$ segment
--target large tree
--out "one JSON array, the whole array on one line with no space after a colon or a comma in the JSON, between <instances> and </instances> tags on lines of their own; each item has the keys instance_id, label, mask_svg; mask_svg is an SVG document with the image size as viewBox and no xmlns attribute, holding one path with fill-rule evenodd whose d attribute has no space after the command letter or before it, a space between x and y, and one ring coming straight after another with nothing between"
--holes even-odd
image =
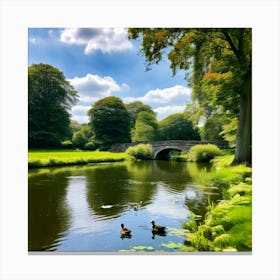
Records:
<instances>
[{"instance_id":1,"label":"large tree","mask_svg":"<svg viewBox=\"0 0 280 280\"><path fill-rule=\"evenodd\" d=\"M186 114L182 113L176 113L168 116L159 122L159 134L160 140L200 140L199 132L195 127L194 129L192 122L187 118Z\"/></svg>"},{"instance_id":2,"label":"large tree","mask_svg":"<svg viewBox=\"0 0 280 280\"><path fill-rule=\"evenodd\" d=\"M76 104L77 98L77 93L67 80L65 78L63 73L58 69L50 65L40 63L42 64L34 64L28 67L28 140L30 148L36 147L40 148L47 147L58 147L62 141L71 135L70 122L70 115L69 111L72 105Z\"/></svg>"},{"instance_id":3,"label":"large tree","mask_svg":"<svg viewBox=\"0 0 280 280\"><path fill-rule=\"evenodd\" d=\"M168 57L171 62L171 66L174 76L178 69L186 70L193 89L193 98L207 106L206 100L202 97L203 93L203 80L212 79L211 74L218 74L214 79L219 80L219 75L227 75L221 78L226 78L228 87L222 87L220 91L216 92L215 99L216 104L220 102L222 106L234 104L237 99L239 112L238 117L238 130L237 132L234 164L241 164L239 163L251 164L252 104L252 81L251 74L252 56L251 51L252 47L251 28L169 28L165 29L159 28L133 28L129 30L129 37L133 39L141 37L142 43L142 50L146 57L147 63L157 63L162 60L164 51L168 50ZM226 102L222 102L226 96Z\"/></svg>"},{"instance_id":4,"label":"large tree","mask_svg":"<svg viewBox=\"0 0 280 280\"><path fill-rule=\"evenodd\" d=\"M158 132L158 126L156 118L156 114L152 111L151 112L147 111L140 111L137 115L135 126L132 130L131 132L132 140L133 142L140 141L152 141L156 140Z\"/></svg>"},{"instance_id":5,"label":"large tree","mask_svg":"<svg viewBox=\"0 0 280 280\"><path fill-rule=\"evenodd\" d=\"M125 105L131 117L131 123L132 127L134 126L137 118L138 113L139 113L143 111L148 112L152 114L155 114L151 107L149 105L145 104L140 101L136 101L129 103Z\"/></svg>"},{"instance_id":6,"label":"large tree","mask_svg":"<svg viewBox=\"0 0 280 280\"><path fill-rule=\"evenodd\" d=\"M130 116L125 106L120 98L111 96L113 97L107 97L97 101L89 111L88 114L90 118L90 124L95 134L95 139L97 143L100 143L102 149L108 149L112 144L117 143L121 143L130 142L130 123L131 121Z\"/></svg>"}]
</instances>

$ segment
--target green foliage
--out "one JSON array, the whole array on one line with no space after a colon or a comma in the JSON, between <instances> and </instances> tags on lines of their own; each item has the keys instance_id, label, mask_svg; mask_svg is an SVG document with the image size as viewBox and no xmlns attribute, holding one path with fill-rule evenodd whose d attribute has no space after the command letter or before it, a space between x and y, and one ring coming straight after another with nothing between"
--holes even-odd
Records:
<instances>
[{"instance_id":1,"label":"green foliage","mask_svg":"<svg viewBox=\"0 0 280 280\"><path fill-rule=\"evenodd\" d=\"M182 227L185 229L189 230L189 231L193 232L197 231L197 224L195 220L193 219L191 219L187 222L182 223Z\"/></svg>"},{"instance_id":2,"label":"green foliage","mask_svg":"<svg viewBox=\"0 0 280 280\"><path fill-rule=\"evenodd\" d=\"M210 144L204 144L200 145L196 145L192 147L189 151L188 155L188 159L189 161L202 162L209 162L216 156L221 155L221 151L217 146Z\"/></svg>"},{"instance_id":3,"label":"green foliage","mask_svg":"<svg viewBox=\"0 0 280 280\"><path fill-rule=\"evenodd\" d=\"M70 128L72 132L72 134L73 134L78 131L82 129L83 125L77 122L78 121L71 120L70 123Z\"/></svg>"},{"instance_id":4,"label":"green foliage","mask_svg":"<svg viewBox=\"0 0 280 280\"><path fill-rule=\"evenodd\" d=\"M232 239L230 235L228 234L222 234L218 236L217 236L214 241L213 243L215 247L216 246L221 248L225 248L230 246L234 246L234 242L233 244Z\"/></svg>"},{"instance_id":5,"label":"green foliage","mask_svg":"<svg viewBox=\"0 0 280 280\"><path fill-rule=\"evenodd\" d=\"M155 115L154 111L152 109L149 105L143 104L143 103L139 101L135 101L125 105L130 115L131 119L131 126L134 127L138 114L138 113L143 112L147 112Z\"/></svg>"},{"instance_id":6,"label":"green foliage","mask_svg":"<svg viewBox=\"0 0 280 280\"><path fill-rule=\"evenodd\" d=\"M73 148L73 144L72 141L68 140L65 140L64 142L63 140L61 144L62 148L69 149Z\"/></svg>"},{"instance_id":7,"label":"green foliage","mask_svg":"<svg viewBox=\"0 0 280 280\"><path fill-rule=\"evenodd\" d=\"M248 28L129 28L129 38L134 39L141 38L142 42L142 50L148 63L148 67L153 63L158 63L165 57L166 51L174 76L178 70L185 70L188 82L192 85L192 100L199 105L199 109L194 111L195 113L192 121L198 121L202 115L206 119L216 114L229 114L231 118L238 117L238 123L237 147L235 155L234 164L244 163L251 164L251 105L252 83L251 76L252 54L252 29Z\"/></svg>"},{"instance_id":8,"label":"green foliage","mask_svg":"<svg viewBox=\"0 0 280 280\"><path fill-rule=\"evenodd\" d=\"M63 73L49 64L34 64L28 67L28 140L29 148L33 148L60 147L61 142L71 136L70 123L70 115L68 111L72 108L70 107L75 104L77 100L77 93L67 80L65 78Z\"/></svg>"},{"instance_id":9,"label":"green foliage","mask_svg":"<svg viewBox=\"0 0 280 280\"><path fill-rule=\"evenodd\" d=\"M94 142L90 141L91 142L87 142L84 147L85 150L95 150L96 148L96 144Z\"/></svg>"},{"instance_id":10,"label":"green foliage","mask_svg":"<svg viewBox=\"0 0 280 280\"><path fill-rule=\"evenodd\" d=\"M207 119L203 126L200 130L201 139L205 141L212 141L222 146L228 146L228 142L226 141L225 140L221 134L223 130L223 125L229 121L225 114L215 114L208 118Z\"/></svg>"},{"instance_id":11,"label":"green foliage","mask_svg":"<svg viewBox=\"0 0 280 280\"><path fill-rule=\"evenodd\" d=\"M224 137L225 140L229 143L229 147L234 148L236 144L236 139L238 124L238 120L235 116L235 118L233 118L227 123L222 126L223 129L220 134Z\"/></svg>"},{"instance_id":12,"label":"green foliage","mask_svg":"<svg viewBox=\"0 0 280 280\"><path fill-rule=\"evenodd\" d=\"M204 236L204 232L202 227L199 227L197 231L195 233L190 240L190 242L197 252L198 251L210 251L211 249L211 242Z\"/></svg>"},{"instance_id":13,"label":"green foliage","mask_svg":"<svg viewBox=\"0 0 280 280\"><path fill-rule=\"evenodd\" d=\"M74 133L72 140L73 146L77 148L83 149L87 141L87 140L85 136L81 131L78 131Z\"/></svg>"},{"instance_id":14,"label":"green foliage","mask_svg":"<svg viewBox=\"0 0 280 280\"><path fill-rule=\"evenodd\" d=\"M152 145L146 144L140 144L138 145L129 147L126 151L125 153L133 158L140 159L153 159L153 150L151 146Z\"/></svg>"},{"instance_id":15,"label":"green foliage","mask_svg":"<svg viewBox=\"0 0 280 280\"><path fill-rule=\"evenodd\" d=\"M215 166L218 168L208 172L201 172L202 176L198 179L200 183L220 187L224 187L224 199L215 206L210 200L208 210L203 221L198 226L193 215L189 216L190 220L186 223L182 225L190 231L187 234L188 240L194 250L199 251L248 251L252 249L252 203L251 168L242 165L231 167L226 167L226 162L230 156L227 151L226 156L220 156L215 159Z\"/></svg>"},{"instance_id":16,"label":"green foliage","mask_svg":"<svg viewBox=\"0 0 280 280\"><path fill-rule=\"evenodd\" d=\"M90 124L95 134L96 143L98 141L101 145L101 149L106 149L110 148L112 144L117 143L121 143L130 142L130 117L128 111L123 103L120 98L115 97L107 97L97 101L89 111L88 114L90 117Z\"/></svg>"},{"instance_id":17,"label":"green foliage","mask_svg":"<svg viewBox=\"0 0 280 280\"><path fill-rule=\"evenodd\" d=\"M177 114L172 114L168 116L164 119L159 122L159 135L160 140L200 140L199 131L195 128L194 128L192 123L187 117L184 113L175 113Z\"/></svg>"},{"instance_id":18,"label":"green foliage","mask_svg":"<svg viewBox=\"0 0 280 280\"><path fill-rule=\"evenodd\" d=\"M143 141L151 141L156 140L157 136L158 126L156 118L155 113L153 113L145 111L142 111L138 113L134 128L131 133L131 136L132 142Z\"/></svg>"}]
</instances>

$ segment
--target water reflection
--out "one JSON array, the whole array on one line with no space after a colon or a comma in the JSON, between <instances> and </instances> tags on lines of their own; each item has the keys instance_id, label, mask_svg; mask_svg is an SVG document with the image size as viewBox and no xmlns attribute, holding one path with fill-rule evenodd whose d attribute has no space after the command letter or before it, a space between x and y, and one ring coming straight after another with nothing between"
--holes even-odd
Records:
<instances>
[{"instance_id":1,"label":"water reflection","mask_svg":"<svg viewBox=\"0 0 280 280\"><path fill-rule=\"evenodd\" d=\"M164 161L143 161L137 162L106 164L87 166L55 168L31 170L29 174L28 210L29 219L28 223L29 231L29 250L88 251L116 251L136 245L150 246L160 249L161 241L184 242L184 237L169 236L168 234L153 234L150 225L150 220L154 220L168 227L180 228L182 222L186 220L188 213L193 212L204 216L208 202L208 198L215 200L221 197L217 189L207 189L194 183L196 177L210 166ZM133 235L124 237L120 236L120 223L124 223L131 230Z\"/></svg>"},{"instance_id":2,"label":"water reflection","mask_svg":"<svg viewBox=\"0 0 280 280\"><path fill-rule=\"evenodd\" d=\"M56 240L62 237L64 232L68 229L70 217L65 198L68 185L68 180L62 172L56 176L52 176L44 174L33 177L29 186L28 193L28 246L29 250L56 250Z\"/></svg>"}]
</instances>

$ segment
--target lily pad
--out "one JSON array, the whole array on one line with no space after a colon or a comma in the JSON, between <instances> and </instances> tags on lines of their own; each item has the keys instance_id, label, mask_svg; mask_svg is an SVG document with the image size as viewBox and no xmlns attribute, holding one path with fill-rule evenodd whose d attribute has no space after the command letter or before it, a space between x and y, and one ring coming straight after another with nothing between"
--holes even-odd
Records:
<instances>
[{"instance_id":1,"label":"lily pad","mask_svg":"<svg viewBox=\"0 0 280 280\"><path fill-rule=\"evenodd\" d=\"M172 249L178 249L184 246L180 243L175 243L170 241L169 243L162 243L160 246Z\"/></svg>"}]
</instances>

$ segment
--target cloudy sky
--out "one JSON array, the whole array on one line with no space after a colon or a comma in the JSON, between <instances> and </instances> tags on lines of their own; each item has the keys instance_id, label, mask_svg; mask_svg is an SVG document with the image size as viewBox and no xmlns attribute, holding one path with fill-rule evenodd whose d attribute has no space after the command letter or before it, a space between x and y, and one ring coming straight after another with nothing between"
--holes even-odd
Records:
<instances>
[{"instance_id":1,"label":"cloudy sky","mask_svg":"<svg viewBox=\"0 0 280 280\"><path fill-rule=\"evenodd\" d=\"M140 51L140 40L127 40L127 31L123 28L30 28L28 36L29 47L28 48L28 61L29 65L36 63L47 63L61 70L77 91L79 95L79 100L76 105L71 109L72 119L82 123L88 123L87 112L96 101L107 96L116 96L122 98L123 102L127 103L139 100L146 104L150 105L157 114L158 121L170 114L183 111L185 107L186 103L190 102L190 95L191 91L187 86L184 76L184 72L178 72L175 77L172 77L172 72L169 66L169 61L165 59L157 65L153 65L150 71L146 71L145 57Z\"/></svg>"}]
</instances>

